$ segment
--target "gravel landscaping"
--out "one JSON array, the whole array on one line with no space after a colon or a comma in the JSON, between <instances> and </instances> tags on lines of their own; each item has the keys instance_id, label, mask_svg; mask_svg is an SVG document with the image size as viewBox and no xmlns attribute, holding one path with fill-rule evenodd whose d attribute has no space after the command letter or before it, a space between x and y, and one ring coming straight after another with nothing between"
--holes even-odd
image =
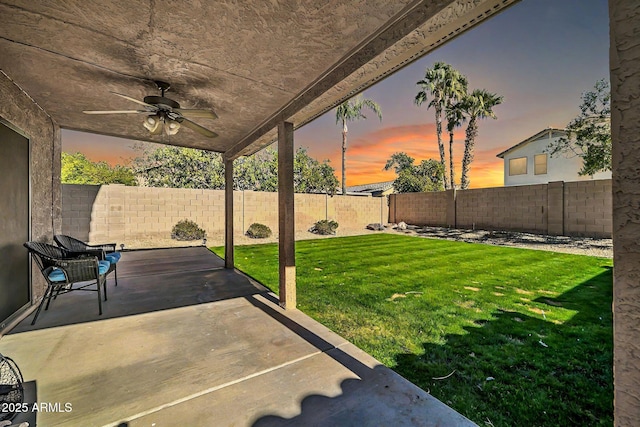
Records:
<instances>
[{"instance_id":1,"label":"gravel landscaping","mask_svg":"<svg viewBox=\"0 0 640 427\"><path fill-rule=\"evenodd\" d=\"M395 223L385 231L396 233L402 233L419 237L445 239L473 243L481 243L495 245L519 247L524 248L611 258L613 257L613 248L612 239L603 239L583 237L553 236L519 232L454 229L439 227L418 226L408 225L404 231L394 227Z\"/></svg>"}]
</instances>

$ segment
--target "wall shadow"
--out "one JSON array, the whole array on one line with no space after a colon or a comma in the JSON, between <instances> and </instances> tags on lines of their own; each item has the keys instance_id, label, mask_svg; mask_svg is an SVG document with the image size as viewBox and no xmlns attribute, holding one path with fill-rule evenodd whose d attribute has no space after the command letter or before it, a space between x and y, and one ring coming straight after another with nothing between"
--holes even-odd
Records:
<instances>
[{"instance_id":1,"label":"wall shadow","mask_svg":"<svg viewBox=\"0 0 640 427\"><path fill-rule=\"evenodd\" d=\"M94 214L94 207L99 194L103 185L65 184L61 185L62 207L62 234L66 234L86 242L90 240L91 226Z\"/></svg>"},{"instance_id":2,"label":"wall shadow","mask_svg":"<svg viewBox=\"0 0 640 427\"><path fill-rule=\"evenodd\" d=\"M548 320L519 312L503 311L494 312L492 320L465 327L465 335L447 335L445 345L423 343L424 355L401 354L396 357L396 371L450 406L480 423L490 421L490 425L503 426L611 425L613 421L613 383L612 274L609 270L577 286L555 298L538 298L535 302L577 311L571 319L563 323L555 323Z\"/></svg>"}]
</instances>

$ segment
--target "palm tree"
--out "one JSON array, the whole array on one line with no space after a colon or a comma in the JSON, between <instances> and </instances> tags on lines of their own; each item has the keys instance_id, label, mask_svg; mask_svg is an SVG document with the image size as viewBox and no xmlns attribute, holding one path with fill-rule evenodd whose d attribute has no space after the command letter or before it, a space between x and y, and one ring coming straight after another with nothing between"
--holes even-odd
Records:
<instances>
[{"instance_id":1,"label":"palm tree","mask_svg":"<svg viewBox=\"0 0 640 427\"><path fill-rule=\"evenodd\" d=\"M346 163L347 135L348 131L347 122L367 118L362 112L363 107L367 107L373 111L379 118L382 122L382 115L380 107L377 103L369 99L366 99L359 96L359 97L348 100L339 105L336 109L336 123L342 123L342 194L346 196Z\"/></svg>"},{"instance_id":2,"label":"palm tree","mask_svg":"<svg viewBox=\"0 0 640 427\"><path fill-rule=\"evenodd\" d=\"M462 101L461 107L469 119L465 136L465 143L464 154L462 162L462 166L461 189L468 189L470 182L468 176L470 165L473 160L473 153L475 140L478 134L478 125L477 120L489 117L497 119L492 108L502 103L503 97L489 92L483 89L476 89Z\"/></svg>"},{"instance_id":3,"label":"palm tree","mask_svg":"<svg viewBox=\"0 0 640 427\"><path fill-rule=\"evenodd\" d=\"M423 104L431 96L432 98L427 107L428 108L433 107L435 111L437 139L440 157L440 162L443 168L445 168L445 152L444 145L441 138L442 130L442 112L445 106L446 78L448 64L441 62L436 62L433 67L425 69L425 77L417 83L421 88L414 100L415 104L419 106ZM448 188L446 172L443 179L445 188Z\"/></svg>"},{"instance_id":4,"label":"palm tree","mask_svg":"<svg viewBox=\"0 0 640 427\"><path fill-rule=\"evenodd\" d=\"M455 175L453 150L454 138L454 132L456 128L460 127L465 120L460 101L449 106L446 111L447 125L447 130L449 133L449 161L450 183L451 184L450 188L455 188Z\"/></svg>"},{"instance_id":5,"label":"palm tree","mask_svg":"<svg viewBox=\"0 0 640 427\"><path fill-rule=\"evenodd\" d=\"M454 132L455 128L460 127L464 121L464 115L461 106L461 102L467 95L467 91L468 83L466 77L457 70L451 67L448 71L447 75L446 102L445 113L447 121L447 130L449 133L449 156L450 188L455 188L455 175L453 149L454 137Z\"/></svg>"},{"instance_id":6,"label":"palm tree","mask_svg":"<svg viewBox=\"0 0 640 427\"><path fill-rule=\"evenodd\" d=\"M414 102L419 106L426 101L430 97L432 98L427 107L429 108L433 107L435 111L437 139L440 157L440 162L444 171L443 182L445 188L451 188L454 183L450 183L446 173L445 156L445 148L442 139L442 113L450 108L454 101L458 101L466 95L467 85L466 77L450 65L443 62L436 62L432 68L426 70L424 79L417 82L421 89L416 96Z\"/></svg>"}]
</instances>

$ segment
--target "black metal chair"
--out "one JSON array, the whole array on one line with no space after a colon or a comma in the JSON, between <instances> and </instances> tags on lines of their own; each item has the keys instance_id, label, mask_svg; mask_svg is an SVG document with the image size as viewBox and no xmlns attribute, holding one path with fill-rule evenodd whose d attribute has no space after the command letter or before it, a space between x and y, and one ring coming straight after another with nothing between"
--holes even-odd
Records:
<instances>
[{"instance_id":1,"label":"black metal chair","mask_svg":"<svg viewBox=\"0 0 640 427\"><path fill-rule=\"evenodd\" d=\"M91 245L67 235L55 235L54 240L58 246L64 249L70 254L74 256L96 256L100 260L106 260L110 262L111 266L107 274L114 272L115 286L117 286L117 264L120 259L121 255L116 249L116 243L112 243L97 245Z\"/></svg>"},{"instance_id":2,"label":"black metal chair","mask_svg":"<svg viewBox=\"0 0 640 427\"><path fill-rule=\"evenodd\" d=\"M102 307L101 284L104 290L105 301L107 300L106 287L106 275L110 266L109 261L101 261L96 257L85 256L78 258L69 253L65 249L39 242L27 242L23 245L28 249L43 275L48 285L42 300L39 305L31 325L34 325L46 299L47 303L44 310L48 310L51 300L62 294L78 290L97 291L98 295L99 315L102 315ZM82 284L74 288L74 284L81 282L91 282L86 284ZM96 285L96 289L89 289L91 285Z\"/></svg>"}]
</instances>

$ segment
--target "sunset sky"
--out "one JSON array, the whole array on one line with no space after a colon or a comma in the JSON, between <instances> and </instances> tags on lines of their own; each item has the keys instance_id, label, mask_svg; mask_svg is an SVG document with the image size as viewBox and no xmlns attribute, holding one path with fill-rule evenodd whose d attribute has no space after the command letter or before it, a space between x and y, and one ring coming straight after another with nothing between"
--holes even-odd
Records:
<instances>
[{"instance_id":1,"label":"sunset sky","mask_svg":"<svg viewBox=\"0 0 640 427\"><path fill-rule=\"evenodd\" d=\"M563 127L579 113L580 93L591 89L598 79L609 77L608 57L609 39L607 0L524 0L450 42L365 91L364 96L375 101L381 106L383 121L370 114L368 119L349 123L347 159L347 186L393 180L396 174L381 170L392 153L402 151L417 159L439 158L435 130L434 111L414 105L413 100L419 89L415 83L424 76L424 71L438 61L448 62L468 77L470 90L483 88L503 96L503 104L494 109L498 120L487 119L481 122L470 176L472 188L498 186L503 185L503 165L497 154L547 127ZM321 160L329 159L340 180L341 150L341 127L336 125L335 112L331 111L295 132L294 137L296 147L306 147L311 155ZM81 152L94 161L101 160L114 164L136 156L132 141L63 130L63 152ZM457 133L454 158L458 182L464 137L464 125Z\"/></svg>"}]
</instances>

